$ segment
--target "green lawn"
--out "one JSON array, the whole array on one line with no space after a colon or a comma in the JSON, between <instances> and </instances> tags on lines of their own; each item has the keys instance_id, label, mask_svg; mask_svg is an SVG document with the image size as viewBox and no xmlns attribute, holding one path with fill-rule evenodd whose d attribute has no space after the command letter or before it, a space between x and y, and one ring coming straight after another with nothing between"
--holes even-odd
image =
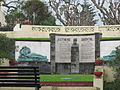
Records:
<instances>
[{"instance_id":1,"label":"green lawn","mask_svg":"<svg viewBox=\"0 0 120 90\"><path fill-rule=\"evenodd\" d=\"M102 40L113 39L120 39L120 37L102 37Z\"/></svg>"},{"instance_id":2,"label":"green lawn","mask_svg":"<svg viewBox=\"0 0 120 90\"><path fill-rule=\"evenodd\" d=\"M94 75L84 75L76 74L74 75L39 75L40 77L40 81L93 81ZM22 77L31 77L27 75L25 75L24 76L22 75L23 76L20 75ZM32 77L34 77L33 74Z\"/></svg>"},{"instance_id":3,"label":"green lawn","mask_svg":"<svg viewBox=\"0 0 120 90\"><path fill-rule=\"evenodd\" d=\"M12 39L19 40L50 40L50 38L14 38Z\"/></svg>"},{"instance_id":4,"label":"green lawn","mask_svg":"<svg viewBox=\"0 0 120 90\"><path fill-rule=\"evenodd\" d=\"M50 40L50 38L15 38L13 39L20 40ZM101 39L103 40L114 39L120 39L120 37L102 37Z\"/></svg>"},{"instance_id":5,"label":"green lawn","mask_svg":"<svg viewBox=\"0 0 120 90\"><path fill-rule=\"evenodd\" d=\"M40 81L93 81L93 79L94 75L40 75Z\"/></svg>"}]
</instances>

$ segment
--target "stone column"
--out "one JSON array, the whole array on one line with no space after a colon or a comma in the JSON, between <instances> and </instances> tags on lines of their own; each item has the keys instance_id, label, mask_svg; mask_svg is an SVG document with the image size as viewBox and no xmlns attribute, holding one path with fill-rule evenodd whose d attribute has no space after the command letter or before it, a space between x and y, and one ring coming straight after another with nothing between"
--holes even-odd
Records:
<instances>
[{"instance_id":1,"label":"stone column","mask_svg":"<svg viewBox=\"0 0 120 90\"><path fill-rule=\"evenodd\" d=\"M102 35L102 33L95 33L95 58L100 57L100 42Z\"/></svg>"},{"instance_id":2,"label":"stone column","mask_svg":"<svg viewBox=\"0 0 120 90\"><path fill-rule=\"evenodd\" d=\"M100 69L101 72L103 72L103 76L102 74L101 78L96 78L94 75L93 87L96 87L101 89L99 90L103 90L104 80L103 81L104 71L103 66L97 66L94 68L99 69Z\"/></svg>"},{"instance_id":3,"label":"stone column","mask_svg":"<svg viewBox=\"0 0 120 90\"><path fill-rule=\"evenodd\" d=\"M71 74L78 74L79 72L79 44L78 46L77 41L76 37L73 41L73 43L71 49Z\"/></svg>"},{"instance_id":4,"label":"stone column","mask_svg":"<svg viewBox=\"0 0 120 90\"><path fill-rule=\"evenodd\" d=\"M52 74L56 73L56 69L55 60L55 34L50 34L51 41L50 46L51 47L50 50L51 48L50 52L51 58L50 56L51 66L51 74Z\"/></svg>"}]
</instances>

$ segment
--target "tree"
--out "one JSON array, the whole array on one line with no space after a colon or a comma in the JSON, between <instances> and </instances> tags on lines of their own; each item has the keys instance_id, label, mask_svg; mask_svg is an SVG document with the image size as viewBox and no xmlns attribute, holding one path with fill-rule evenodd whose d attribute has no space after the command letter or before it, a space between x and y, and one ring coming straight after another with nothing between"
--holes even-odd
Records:
<instances>
[{"instance_id":1,"label":"tree","mask_svg":"<svg viewBox=\"0 0 120 90\"><path fill-rule=\"evenodd\" d=\"M91 4L88 3L88 0L84 0L84 3L81 5L83 9L80 14L80 22L81 20L80 25L83 26L94 26L96 24L97 20L93 18L96 16L96 11L95 13L94 9Z\"/></svg>"},{"instance_id":2,"label":"tree","mask_svg":"<svg viewBox=\"0 0 120 90\"><path fill-rule=\"evenodd\" d=\"M6 9L5 9L5 19L6 19L6 23L8 24L5 26L1 28L9 29L9 28L13 28L15 26L17 21L19 21L19 19L21 17L23 18L22 16L24 15L20 11L19 9L23 2L23 0L19 1L19 0L2 0L0 2L1 3L1 7L5 7ZM16 21L16 20L18 20Z\"/></svg>"},{"instance_id":3,"label":"tree","mask_svg":"<svg viewBox=\"0 0 120 90\"><path fill-rule=\"evenodd\" d=\"M31 21L31 24L40 25L57 25L55 23L55 19L52 15L51 17L51 14L48 10L48 6L39 0L29 0L25 2L21 9L22 10L24 15L26 16L29 21Z\"/></svg>"},{"instance_id":4,"label":"tree","mask_svg":"<svg viewBox=\"0 0 120 90\"><path fill-rule=\"evenodd\" d=\"M114 62L117 66L118 67L115 67L116 72L114 76L115 76L114 85L114 90L119 90L120 88L120 65L119 67L120 63L120 47L119 45L116 49L116 58Z\"/></svg>"},{"instance_id":5,"label":"tree","mask_svg":"<svg viewBox=\"0 0 120 90\"><path fill-rule=\"evenodd\" d=\"M114 75L115 80L112 82L105 82L104 89L105 90L119 90L120 88L120 46L118 46L117 48L116 46L116 51L115 60L112 61L112 64L114 65L112 65L116 73Z\"/></svg>"},{"instance_id":6,"label":"tree","mask_svg":"<svg viewBox=\"0 0 120 90\"><path fill-rule=\"evenodd\" d=\"M22 12L15 9L14 9L9 12L10 13L5 16L7 25L9 27L13 27L17 24L15 23L22 23L22 21L26 20L26 18Z\"/></svg>"},{"instance_id":7,"label":"tree","mask_svg":"<svg viewBox=\"0 0 120 90\"><path fill-rule=\"evenodd\" d=\"M49 0L49 3L51 7L55 13L56 18L65 26L74 26L87 25L91 25L86 22L94 22L94 20L92 20L91 19L93 19L94 15L93 15L94 14L93 9L92 9L90 4L87 3L87 0L85 0L85 3L83 4L79 3L83 0ZM90 18L89 20L89 16L90 16ZM83 16L86 15L88 16ZM91 16L90 14L92 14ZM93 23L92 24L93 26Z\"/></svg>"},{"instance_id":8,"label":"tree","mask_svg":"<svg viewBox=\"0 0 120 90\"><path fill-rule=\"evenodd\" d=\"M80 0L49 0L49 3L51 7L55 13L55 17L65 26L75 26L73 25L78 26L80 25L80 16L81 6L80 2L79 4Z\"/></svg>"},{"instance_id":9,"label":"tree","mask_svg":"<svg viewBox=\"0 0 120 90\"><path fill-rule=\"evenodd\" d=\"M102 20L104 25L116 25L120 24L120 0L91 0L96 7L100 12L99 15L101 19ZM108 4L108 8L107 6Z\"/></svg>"},{"instance_id":10,"label":"tree","mask_svg":"<svg viewBox=\"0 0 120 90\"><path fill-rule=\"evenodd\" d=\"M0 34L0 65L2 63L4 59L9 59L10 60L14 59L14 53L13 55L15 48L14 40L7 37L6 36L5 34Z\"/></svg>"},{"instance_id":11,"label":"tree","mask_svg":"<svg viewBox=\"0 0 120 90\"><path fill-rule=\"evenodd\" d=\"M11 4L10 5L11 9L10 7L8 10L9 11L6 16L6 21L8 26L10 27L14 27L16 24L17 23L21 23L26 20L28 20L32 23L30 24L39 25L51 25L55 26L56 25L55 20L56 22L55 18L50 14L52 13L48 11L48 6L39 0L31 0L23 1L25 0L18 1L20 0L15 0L12 2L13 1L9 2L10 3L16 3L15 8L14 8L13 9L12 6L13 5L13 6L13 8L15 6L14 5L15 4ZM3 0L4 2L3 6L5 6L6 4L6 2L7 1ZM8 3L7 4L8 5L9 5Z\"/></svg>"}]
</instances>

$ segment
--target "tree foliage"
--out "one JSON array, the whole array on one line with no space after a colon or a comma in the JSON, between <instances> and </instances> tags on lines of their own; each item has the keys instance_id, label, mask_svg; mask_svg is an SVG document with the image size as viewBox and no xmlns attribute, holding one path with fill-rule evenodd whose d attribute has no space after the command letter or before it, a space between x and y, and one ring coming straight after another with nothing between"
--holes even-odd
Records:
<instances>
[{"instance_id":1,"label":"tree foliage","mask_svg":"<svg viewBox=\"0 0 120 90\"><path fill-rule=\"evenodd\" d=\"M7 7L7 10L8 12L6 16L6 20L7 24L11 27L13 27L17 24L15 23L21 23L26 20L29 20L33 26L33 24L36 25L51 25L55 26L56 25L55 21L56 21L54 17L50 14L52 13L48 11L48 6L46 4L39 0L8 0L10 1L6 0L1 1L3 2L2 6Z\"/></svg>"},{"instance_id":2,"label":"tree foliage","mask_svg":"<svg viewBox=\"0 0 120 90\"><path fill-rule=\"evenodd\" d=\"M116 73L114 75L115 80L112 82L105 82L104 89L105 90L120 90L120 46L118 46L117 48L116 46L116 51L115 60L112 61L112 64L114 65L112 65Z\"/></svg>"},{"instance_id":3,"label":"tree foliage","mask_svg":"<svg viewBox=\"0 0 120 90\"><path fill-rule=\"evenodd\" d=\"M116 49L116 59L114 63L116 63L114 64L118 66L115 67L116 72L114 76L115 76L114 85L114 90L119 90L120 88L120 65L119 67L120 63L120 47L119 45Z\"/></svg>"},{"instance_id":4,"label":"tree foliage","mask_svg":"<svg viewBox=\"0 0 120 90\"><path fill-rule=\"evenodd\" d=\"M29 0L25 2L21 9L22 9L24 14L28 19L28 20L32 22L32 24L39 25L55 25L55 18L51 16L51 14L48 10L48 6L39 0Z\"/></svg>"},{"instance_id":5,"label":"tree foliage","mask_svg":"<svg viewBox=\"0 0 120 90\"><path fill-rule=\"evenodd\" d=\"M102 20L104 25L116 25L120 24L120 0L91 0L98 10L100 11L99 15Z\"/></svg>"},{"instance_id":6,"label":"tree foliage","mask_svg":"<svg viewBox=\"0 0 120 90\"><path fill-rule=\"evenodd\" d=\"M22 12L15 9L14 9L9 12L10 13L5 16L8 27L13 27L17 24L15 23L22 23L22 21L26 20L26 18Z\"/></svg>"},{"instance_id":7,"label":"tree foliage","mask_svg":"<svg viewBox=\"0 0 120 90\"><path fill-rule=\"evenodd\" d=\"M14 59L14 53L15 47L14 40L7 37L6 36L5 34L0 34L0 63L1 63L3 59L7 59L11 60Z\"/></svg>"},{"instance_id":8,"label":"tree foliage","mask_svg":"<svg viewBox=\"0 0 120 90\"><path fill-rule=\"evenodd\" d=\"M92 4L89 4L87 0L85 0L83 4L81 5L83 9L81 13L80 14L80 22L81 20L80 25L83 26L94 26L96 24L97 20L96 18L95 20L96 12L94 11L94 7L93 9Z\"/></svg>"},{"instance_id":9,"label":"tree foliage","mask_svg":"<svg viewBox=\"0 0 120 90\"><path fill-rule=\"evenodd\" d=\"M93 17L94 17L93 13L94 15L93 9L92 9L90 4L86 3L85 3L81 5L81 3L79 3L83 0L48 0L51 2L49 2L51 7L55 13L55 17L65 26L75 26L86 25L90 25L90 23L88 24L87 22L94 22ZM83 10L82 12L80 11ZM88 0L84 0L86 1ZM87 16L84 16L85 15Z\"/></svg>"}]
</instances>

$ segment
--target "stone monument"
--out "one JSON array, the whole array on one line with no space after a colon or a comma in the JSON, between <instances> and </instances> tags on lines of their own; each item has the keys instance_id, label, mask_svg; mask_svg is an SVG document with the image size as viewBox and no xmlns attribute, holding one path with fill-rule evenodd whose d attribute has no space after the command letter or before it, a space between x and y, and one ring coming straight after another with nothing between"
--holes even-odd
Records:
<instances>
[{"instance_id":1,"label":"stone monument","mask_svg":"<svg viewBox=\"0 0 120 90\"><path fill-rule=\"evenodd\" d=\"M55 74L92 74L94 70L95 62L95 58L99 57L100 55L100 40L101 34L99 33L93 33L91 34L50 34L51 40L51 53L50 51L51 57L51 73L53 74L57 73Z\"/></svg>"}]
</instances>

